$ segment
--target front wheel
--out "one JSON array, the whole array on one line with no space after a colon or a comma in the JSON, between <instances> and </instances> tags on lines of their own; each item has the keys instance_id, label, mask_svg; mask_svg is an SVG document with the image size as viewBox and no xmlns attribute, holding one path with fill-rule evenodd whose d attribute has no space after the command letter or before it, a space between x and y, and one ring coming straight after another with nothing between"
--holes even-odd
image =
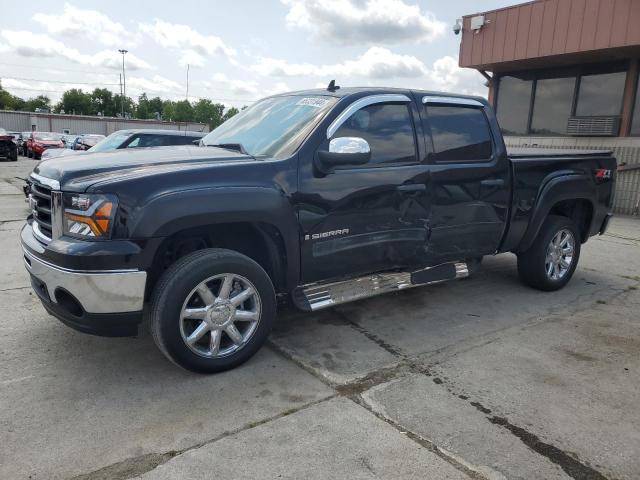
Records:
<instances>
[{"instance_id":1,"label":"front wheel","mask_svg":"<svg viewBox=\"0 0 640 480\"><path fill-rule=\"evenodd\" d=\"M181 367L200 373L213 373L233 368L243 363L256 353L265 341L276 315L276 301L274 288L268 275L255 261L234 251L223 249L207 249L192 253L179 260L162 275L152 294L150 317L152 333L155 343L168 358Z\"/></svg>"},{"instance_id":2,"label":"front wheel","mask_svg":"<svg viewBox=\"0 0 640 480\"><path fill-rule=\"evenodd\" d=\"M580 235L575 223L569 218L561 216L550 215L543 224L537 238L528 250L518 255L518 271L521 279L528 285L540 290L549 291L557 290L565 286L571 278L577 266L581 248Z\"/></svg>"}]
</instances>

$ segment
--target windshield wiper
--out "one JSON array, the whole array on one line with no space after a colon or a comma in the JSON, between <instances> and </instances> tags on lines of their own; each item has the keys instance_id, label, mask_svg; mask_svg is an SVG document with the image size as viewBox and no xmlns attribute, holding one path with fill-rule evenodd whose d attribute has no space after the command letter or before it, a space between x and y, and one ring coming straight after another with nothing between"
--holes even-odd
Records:
<instances>
[{"instance_id":1,"label":"windshield wiper","mask_svg":"<svg viewBox=\"0 0 640 480\"><path fill-rule=\"evenodd\" d=\"M236 151L243 154L250 156L251 156L245 149L242 144L238 143L221 143L219 144L206 144L206 146L212 147L216 147L228 150Z\"/></svg>"}]
</instances>

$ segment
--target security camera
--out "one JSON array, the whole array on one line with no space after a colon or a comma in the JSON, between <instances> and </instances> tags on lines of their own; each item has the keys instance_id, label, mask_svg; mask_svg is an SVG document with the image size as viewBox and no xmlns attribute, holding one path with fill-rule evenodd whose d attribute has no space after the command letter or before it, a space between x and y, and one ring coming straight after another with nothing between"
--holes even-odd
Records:
<instances>
[{"instance_id":1,"label":"security camera","mask_svg":"<svg viewBox=\"0 0 640 480\"><path fill-rule=\"evenodd\" d=\"M455 35L457 35L461 32L462 28L461 19L457 19L455 24L453 26L453 31Z\"/></svg>"}]
</instances>

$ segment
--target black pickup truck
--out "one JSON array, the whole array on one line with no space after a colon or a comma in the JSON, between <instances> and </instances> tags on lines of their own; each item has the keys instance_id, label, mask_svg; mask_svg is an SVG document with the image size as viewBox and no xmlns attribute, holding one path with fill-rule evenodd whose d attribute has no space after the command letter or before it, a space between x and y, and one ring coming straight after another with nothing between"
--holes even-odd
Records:
<instances>
[{"instance_id":1,"label":"black pickup truck","mask_svg":"<svg viewBox=\"0 0 640 480\"><path fill-rule=\"evenodd\" d=\"M35 291L48 312L76 330L101 335L135 335L146 311L156 345L176 364L198 372L217 372L237 365L251 357L265 341L276 315L277 298L287 298L303 310L311 311L377 294L464 277L487 255L513 251L518 257L518 270L523 282L537 289L554 290L563 287L574 273L582 245L590 236L604 232L609 222L616 162L609 152L537 151L508 155L493 111L483 98L411 90L333 87L272 96L255 103L207 135L198 146L101 153L81 158L59 158L40 163L32 172L31 215L21 233L25 263Z\"/></svg>"}]
</instances>

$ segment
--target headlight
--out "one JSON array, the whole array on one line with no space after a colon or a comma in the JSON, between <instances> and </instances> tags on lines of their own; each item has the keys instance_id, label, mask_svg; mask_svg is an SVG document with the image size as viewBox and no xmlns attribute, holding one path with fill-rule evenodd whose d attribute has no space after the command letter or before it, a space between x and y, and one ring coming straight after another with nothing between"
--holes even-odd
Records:
<instances>
[{"instance_id":1,"label":"headlight","mask_svg":"<svg viewBox=\"0 0 640 480\"><path fill-rule=\"evenodd\" d=\"M63 222L64 234L80 238L97 239L107 239L110 237L117 208L117 198L115 195L103 194L65 194L63 196Z\"/></svg>"}]
</instances>

